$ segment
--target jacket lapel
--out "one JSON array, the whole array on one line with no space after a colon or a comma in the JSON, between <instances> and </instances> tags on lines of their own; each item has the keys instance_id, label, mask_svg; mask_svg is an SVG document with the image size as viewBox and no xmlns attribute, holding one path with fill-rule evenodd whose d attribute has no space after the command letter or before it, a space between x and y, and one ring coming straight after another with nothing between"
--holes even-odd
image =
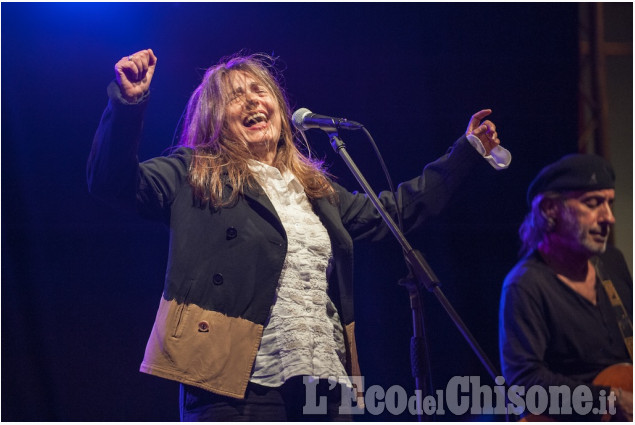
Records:
<instances>
[{"instance_id":1,"label":"jacket lapel","mask_svg":"<svg viewBox=\"0 0 635 425\"><path fill-rule=\"evenodd\" d=\"M244 195L247 202L251 208L273 225L284 238L285 240L287 239L286 232L274 207L262 188L259 186L254 188L246 187L244 191Z\"/></svg>"},{"instance_id":2,"label":"jacket lapel","mask_svg":"<svg viewBox=\"0 0 635 425\"><path fill-rule=\"evenodd\" d=\"M287 239L286 233L279 217L273 205L259 184L256 182L254 187L247 186L244 188L243 195L248 205L257 213L264 218L282 235L285 240ZM224 196L228 197L234 189L228 178L226 171L221 177L226 189Z\"/></svg>"},{"instance_id":3,"label":"jacket lapel","mask_svg":"<svg viewBox=\"0 0 635 425\"><path fill-rule=\"evenodd\" d=\"M333 249L337 250L350 251L352 247L352 241L348 233L342 224L337 206L333 205L325 198L321 198L316 200L312 201L313 209L327 230L332 244Z\"/></svg>"}]
</instances>

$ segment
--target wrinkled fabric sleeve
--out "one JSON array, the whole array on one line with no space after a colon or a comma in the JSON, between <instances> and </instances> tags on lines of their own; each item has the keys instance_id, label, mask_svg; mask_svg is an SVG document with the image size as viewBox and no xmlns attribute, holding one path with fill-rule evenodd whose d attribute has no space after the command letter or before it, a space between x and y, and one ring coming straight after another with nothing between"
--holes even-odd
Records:
<instances>
[{"instance_id":1,"label":"wrinkled fabric sleeve","mask_svg":"<svg viewBox=\"0 0 635 425\"><path fill-rule=\"evenodd\" d=\"M385 191L378 194L379 201L386 209L388 214L396 221L397 211L397 205L402 208L404 223L404 233L414 230L429 218L438 215L449 203L453 195L473 170L483 159L468 142L464 135L453 144L445 155L424 167L421 175L413 179L399 184L396 190L396 203L391 191ZM368 196L363 193L354 192L350 193L338 185L334 184L339 196L340 215L343 223L353 240L369 239L373 241L379 240L387 236L390 231Z\"/></svg>"},{"instance_id":2,"label":"wrinkled fabric sleeve","mask_svg":"<svg viewBox=\"0 0 635 425\"><path fill-rule=\"evenodd\" d=\"M120 208L137 211L144 217L165 220L169 217L169 207L186 177L191 151L186 148L180 148L169 156L153 158L140 164L138 158L138 149L143 126L143 119L149 96L147 94L136 103L129 103L124 100L116 83L112 82L108 87L109 102L103 114L94 138L87 165L87 179L89 192L107 203Z\"/></svg>"}]
</instances>

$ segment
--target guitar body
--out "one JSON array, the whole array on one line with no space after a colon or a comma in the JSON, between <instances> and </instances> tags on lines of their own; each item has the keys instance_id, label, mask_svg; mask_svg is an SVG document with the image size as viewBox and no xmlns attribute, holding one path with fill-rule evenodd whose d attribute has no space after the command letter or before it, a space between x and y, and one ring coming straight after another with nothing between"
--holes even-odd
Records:
<instances>
[{"instance_id":1,"label":"guitar body","mask_svg":"<svg viewBox=\"0 0 635 425\"><path fill-rule=\"evenodd\" d=\"M633 392L633 365L628 363L619 363L611 366L605 369L597 375L593 382L596 385L609 386L619 388L625 391Z\"/></svg>"},{"instance_id":2,"label":"guitar body","mask_svg":"<svg viewBox=\"0 0 635 425\"><path fill-rule=\"evenodd\" d=\"M603 370L597 375L593 381L593 384L598 385L619 388L625 391L632 392L633 388L633 365L629 363L620 363L608 367ZM519 420L522 422L546 422L557 421L553 418L545 415L531 415L531 414ZM602 419L602 421L606 421L610 420L610 415L606 414Z\"/></svg>"}]
</instances>

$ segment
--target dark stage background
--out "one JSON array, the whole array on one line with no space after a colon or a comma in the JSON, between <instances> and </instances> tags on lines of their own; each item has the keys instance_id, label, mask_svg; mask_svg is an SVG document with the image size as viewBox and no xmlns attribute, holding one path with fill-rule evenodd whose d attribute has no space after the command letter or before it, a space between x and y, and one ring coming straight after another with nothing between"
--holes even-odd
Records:
<instances>
[{"instance_id":1,"label":"dark stage background","mask_svg":"<svg viewBox=\"0 0 635 425\"><path fill-rule=\"evenodd\" d=\"M542 165L576 149L577 126L577 4L418 4L414 3L142 4L34 4L2 3L2 421L178 421L178 384L137 372L162 290L168 238L166 228L111 209L88 195L85 180L85 165L96 126L107 101L106 92L117 59L144 48L153 48L159 59L139 158L158 156L174 141L174 133L187 99L207 67L239 49L279 55L293 108L306 107L319 114L345 117L364 123L376 139L395 182L415 176L425 164L441 155L464 131L472 113L490 107L502 141L515 157L509 170L497 172L485 163L457 196L449 210L409 238L422 251L443 283L443 290L497 367L497 308L502 279L518 258L517 229L525 212L525 189ZM357 332L361 364L367 385L402 385L410 396L414 388L409 367L410 312L406 290L396 283L407 272L395 241L356 247ZM442 390L452 376L478 375L482 384L493 385L485 370L431 293L424 298L434 386ZM361 133L341 133L354 159L376 189L387 187L372 151ZM350 190L359 188L321 131L307 133L315 151ZM363 420L413 420L409 415L364 415ZM459 419L503 419L465 415ZM447 412L440 420L458 419Z\"/></svg>"}]
</instances>

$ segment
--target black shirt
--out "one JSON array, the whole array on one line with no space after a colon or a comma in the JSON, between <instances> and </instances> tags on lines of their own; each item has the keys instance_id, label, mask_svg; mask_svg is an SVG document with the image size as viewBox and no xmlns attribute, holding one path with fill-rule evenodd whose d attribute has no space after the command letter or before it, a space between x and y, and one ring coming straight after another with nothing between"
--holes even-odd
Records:
<instances>
[{"instance_id":1,"label":"black shirt","mask_svg":"<svg viewBox=\"0 0 635 425\"><path fill-rule=\"evenodd\" d=\"M572 389L582 384L590 386L597 401L600 390L609 388L589 385L599 372L611 365L631 360L618 326L616 316L601 282L596 280L597 306L593 304L566 285L542 259L538 253L534 252L519 262L505 279L502 292L499 316L499 339L502 370L507 384L523 385L526 389L536 384L543 387L567 385ZM612 281L632 321L632 279L621 252L609 246L606 253L601 256L604 272Z\"/></svg>"}]
</instances>

